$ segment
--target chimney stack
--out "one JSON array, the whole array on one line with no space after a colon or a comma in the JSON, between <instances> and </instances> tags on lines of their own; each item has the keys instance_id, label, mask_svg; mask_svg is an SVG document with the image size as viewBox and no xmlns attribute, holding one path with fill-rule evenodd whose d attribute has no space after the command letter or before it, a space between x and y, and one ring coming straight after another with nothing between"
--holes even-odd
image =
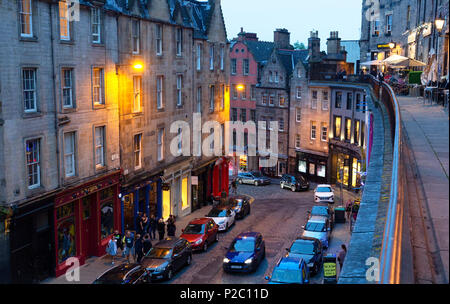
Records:
<instances>
[{"instance_id":1,"label":"chimney stack","mask_svg":"<svg viewBox=\"0 0 450 304\"><path fill-rule=\"evenodd\" d=\"M320 62L321 58L320 53L320 39L318 36L318 31L311 31L310 33L310 37L308 40L308 51L309 61L312 62Z\"/></svg>"},{"instance_id":2,"label":"chimney stack","mask_svg":"<svg viewBox=\"0 0 450 304\"><path fill-rule=\"evenodd\" d=\"M327 53L328 55L333 54L340 54L341 52L341 38L339 38L338 33L338 31L333 31L331 32L330 33L330 38L327 39Z\"/></svg>"},{"instance_id":3,"label":"chimney stack","mask_svg":"<svg viewBox=\"0 0 450 304\"><path fill-rule=\"evenodd\" d=\"M282 49L289 49L291 48L290 41L290 34L287 29L283 28L284 29L276 29L274 32L274 43L277 48Z\"/></svg>"}]
</instances>

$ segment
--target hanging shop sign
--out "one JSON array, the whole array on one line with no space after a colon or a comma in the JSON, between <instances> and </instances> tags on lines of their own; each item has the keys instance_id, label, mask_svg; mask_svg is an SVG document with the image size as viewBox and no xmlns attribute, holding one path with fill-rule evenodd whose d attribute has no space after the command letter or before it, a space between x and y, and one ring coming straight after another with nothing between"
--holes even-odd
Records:
<instances>
[{"instance_id":1,"label":"hanging shop sign","mask_svg":"<svg viewBox=\"0 0 450 304\"><path fill-rule=\"evenodd\" d=\"M410 35L408 35L408 43L414 43L416 39L416 31L412 31Z\"/></svg>"},{"instance_id":2,"label":"hanging shop sign","mask_svg":"<svg viewBox=\"0 0 450 304\"><path fill-rule=\"evenodd\" d=\"M161 187L163 191L169 191L171 187L170 183L162 183L162 187Z\"/></svg>"},{"instance_id":3,"label":"hanging shop sign","mask_svg":"<svg viewBox=\"0 0 450 304\"><path fill-rule=\"evenodd\" d=\"M198 176L191 176L191 185L198 185Z\"/></svg>"},{"instance_id":4,"label":"hanging shop sign","mask_svg":"<svg viewBox=\"0 0 450 304\"><path fill-rule=\"evenodd\" d=\"M377 44L377 48L380 49L391 49L391 46L392 48L396 48L396 43L393 43L393 47L392 46L391 43L387 43L385 44Z\"/></svg>"}]
</instances>

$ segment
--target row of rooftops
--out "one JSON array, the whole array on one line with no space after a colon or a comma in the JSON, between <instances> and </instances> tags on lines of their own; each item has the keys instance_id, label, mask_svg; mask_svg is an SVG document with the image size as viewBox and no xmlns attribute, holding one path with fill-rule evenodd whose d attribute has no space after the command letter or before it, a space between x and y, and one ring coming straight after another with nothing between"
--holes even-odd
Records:
<instances>
[{"instance_id":1,"label":"row of rooftops","mask_svg":"<svg viewBox=\"0 0 450 304\"><path fill-rule=\"evenodd\" d=\"M194 38L201 39L208 39L208 29L212 15L214 11L217 0L200 1L192 0L79 0L80 4L83 5L92 7L94 2L97 5L103 3L103 9L134 17L151 20L164 22L191 28L194 30ZM151 14L149 12L153 1L163 1L167 3L167 7L169 20L156 20L151 18Z\"/></svg>"}]
</instances>

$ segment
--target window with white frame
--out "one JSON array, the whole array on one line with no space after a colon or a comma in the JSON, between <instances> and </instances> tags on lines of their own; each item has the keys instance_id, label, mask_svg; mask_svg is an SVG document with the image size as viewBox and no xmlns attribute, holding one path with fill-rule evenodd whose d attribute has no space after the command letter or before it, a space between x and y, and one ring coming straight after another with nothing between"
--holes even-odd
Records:
<instances>
[{"instance_id":1,"label":"window with white frame","mask_svg":"<svg viewBox=\"0 0 450 304\"><path fill-rule=\"evenodd\" d=\"M157 109L162 109L164 105L163 104L163 83L164 77L160 75L161 76L157 76L156 82L157 81L156 85L157 101Z\"/></svg>"},{"instance_id":2,"label":"window with white frame","mask_svg":"<svg viewBox=\"0 0 450 304\"><path fill-rule=\"evenodd\" d=\"M262 104L265 105L267 104L268 95L267 94L263 94L262 99Z\"/></svg>"},{"instance_id":3,"label":"window with white frame","mask_svg":"<svg viewBox=\"0 0 450 304\"><path fill-rule=\"evenodd\" d=\"M140 169L142 166L142 152L141 154L142 148L142 133L134 135L134 141L133 145L134 155L134 166L135 170Z\"/></svg>"},{"instance_id":4,"label":"window with white frame","mask_svg":"<svg viewBox=\"0 0 450 304\"><path fill-rule=\"evenodd\" d=\"M158 161L162 161L164 158L164 130L165 129L161 128L158 130L157 147L157 159Z\"/></svg>"},{"instance_id":5,"label":"window with white frame","mask_svg":"<svg viewBox=\"0 0 450 304\"><path fill-rule=\"evenodd\" d=\"M214 110L215 94L215 86L213 85L212 84L209 88L210 110Z\"/></svg>"},{"instance_id":6,"label":"window with white frame","mask_svg":"<svg viewBox=\"0 0 450 304\"><path fill-rule=\"evenodd\" d=\"M322 110L328 110L329 108L329 100L328 91L322 91Z\"/></svg>"},{"instance_id":7,"label":"window with white frame","mask_svg":"<svg viewBox=\"0 0 450 304\"><path fill-rule=\"evenodd\" d=\"M232 85L232 89L233 93L232 91L233 97L233 99L236 99L234 100L238 99L238 94L237 85L235 84Z\"/></svg>"},{"instance_id":8,"label":"window with white frame","mask_svg":"<svg viewBox=\"0 0 450 304\"><path fill-rule=\"evenodd\" d=\"M301 108L296 108L296 122L301 122Z\"/></svg>"},{"instance_id":9,"label":"window with white frame","mask_svg":"<svg viewBox=\"0 0 450 304\"><path fill-rule=\"evenodd\" d=\"M220 70L224 70L224 47L225 46L221 45L220 52Z\"/></svg>"},{"instance_id":10,"label":"window with white frame","mask_svg":"<svg viewBox=\"0 0 450 304\"><path fill-rule=\"evenodd\" d=\"M156 42L156 54L158 55L162 55L163 50L162 39L162 25L158 24L156 24L156 36L155 34Z\"/></svg>"},{"instance_id":11,"label":"window with white frame","mask_svg":"<svg viewBox=\"0 0 450 304\"><path fill-rule=\"evenodd\" d=\"M33 35L32 20L32 0L20 0L20 12L21 32L21 36L24 37L32 37Z\"/></svg>"},{"instance_id":12,"label":"window with white frame","mask_svg":"<svg viewBox=\"0 0 450 304\"><path fill-rule=\"evenodd\" d=\"M386 34L391 34L392 30L392 19L393 15L392 14L388 14L387 16L386 14Z\"/></svg>"},{"instance_id":13,"label":"window with white frame","mask_svg":"<svg viewBox=\"0 0 450 304\"><path fill-rule=\"evenodd\" d=\"M74 107L73 98L73 69L71 68L63 68L61 72L62 88L63 109L64 108L72 108Z\"/></svg>"},{"instance_id":14,"label":"window with white frame","mask_svg":"<svg viewBox=\"0 0 450 304\"><path fill-rule=\"evenodd\" d=\"M274 95L270 95L269 98L269 104L270 106L274 106L275 95L274 97Z\"/></svg>"},{"instance_id":15,"label":"window with white frame","mask_svg":"<svg viewBox=\"0 0 450 304\"><path fill-rule=\"evenodd\" d=\"M142 79L141 76L133 76L133 111L134 113L138 113L142 111L142 91L141 87L142 83Z\"/></svg>"},{"instance_id":16,"label":"window with white frame","mask_svg":"<svg viewBox=\"0 0 450 304\"><path fill-rule=\"evenodd\" d=\"M301 99L302 97L301 91L301 87L297 87L296 90L296 97L297 99Z\"/></svg>"},{"instance_id":17,"label":"window with white frame","mask_svg":"<svg viewBox=\"0 0 450 304\"><path fill-rule=\"evenodd\" d=\"M272 71L269 71L269 82L272 83L273 81L273 75Z\"/></svg>"},{"instance_id":18,"label":"window with white frame","mask_svg":"<svg viewBox=\"0 0 450 304\"><path fill-rule=\"evenodd\" d=\"M177 150L178 154L182 155L182 129L180 128L178 128L177 133L178 141L177 146Z\"/></svg>"},{"instance_id":19,"label":"window with white frame","mask_svg":"<svg viewBox=\"0 0 450 304\"><path fill-rule=\"evenodd\" d=\"M63 40L71 40L70 33L69 10L68 12L69 5L68 0L60 0L59 3L59 9L60 35L60 39Z\"/></svg>"},{"instance_id":20,"label":"window with white frame","mask_svg":"<svg viewBox=\"0 0 450 304\"><path fill-rule=\"evenodd\" d=\"M249 73L249 60L247 59L243 59L243 75L248 75Z\"/></svg>"},{"instance_id":21,"label":"window with white frame","mask_svg":"<svg viewBox=\"0 0 450 304\"><path fill-rule=\"evenodd\" d=\"M177 75L177 93L176 91L177 97L177 105L178 107L182 106L182 75Z\"/></svg>"},{"instance_id":22,"label":"window with white frame","mask_svg":"<svg viewBox=\"0 0 450 304\"><path fill-rule=\"evenodd\" d=\"M275 83L278 83L279 82L278 71L276 71L275 74Z\"/></svg>"},{"instance_id":23,"label":"window with white frame","mask_svg":"<svg viewBox=\"0 0 450 304\"><path fill-rule=\"evenodd\" d=\"M176 54L177 56L181 56L182 54L182 28L177 28L176 31Z\"/></svg>"},{"instance_id":24,"label":"window with white frame","mask_svg":"<svg viewBox=\"0 0 450 304\"><path fill-rule=\"evenodd\" d=\"M250 96L251 100L255 100L256 98L256 87L255 85L251 85L250 90L251 88L250 92Z\"/></svg>"},{"instance_id":25,"label":"window with white frame","mask_svg":"<svg viewBox=\"0 0 450 304\"><path fill-rule=\"evenodd\" d=\"M327 141L328 133L328 129L326 125L324 124L322 124L321 129L321 140L325 142Z\"/></svg>"},{"instance_id":26,"label":"window with white frame","mask_svg":"<svg viewBox=\"0 0 450 304\"><path fill-rule=\"evenodd\" d=\"M214 70L214 45L210 45L209 52L209 54L210 70Z\"/></svg>"},{"instance_id":27,"label":"window with white frame","mask_svg":"<svg viewBox=\"0 0 450 304\"><path fill-rule=\"evenodd\" d=\"M312 109L317 109L318 96L318 92L315 90L312 91L311 110Z\"/></svg>"},{"instance_id":28,"label":"window with white frame","mask_svg":"<svg viewBox=\"0 0 450 304\"><path fill-rule=\"evenodd\" d=\"M94 8L91 8L91 16L92 36L92 43L96 43L97 44L101 43L102 35L101 12L100 8L96 7L92 7Z\"/></svg>"},{"instance_id":29,"label":"window with white frame","mask_svg":"<svg viewBox=\"0 0 450 304\"><path fill-rule=\"evenodd\" d=\"M26 152L25 150L26 158L26 163L27 177L28 189L32 189L40 186L40 139L31 139L26 141Z\"/></svg>"},{"instance_id":30,"label":"window with white frame","mask_svg":"<svg viewBox=\"0 0 450 304\"><path fill-rule=\"evenodd\" d=\"M37 106L36 83L36 69L32 68L27 68L22 70L23 91L24 107L24 112L28 113L31 112L37 112Z\"/></svg>"},{"instance_id":31,"label":"window with white frame","mask_svg":"<svg viewBox=\"0 0 450 304\"><path fill-rule=\"evenodd\" d=\"M202 46L201 44L197 44L196 59L196 67L197 71L200 71L201 69L202 51Z\"/></svg>"},{"instance_id":32,"label":"window with white frame","mask_svg":"<svg viewBox=\"0 0 450 304\"><path fill-rule=\"evenodd\" d=\"M104 125L99 127L95 127L95 165L96 169L103 168L105 165L105 129Z\"/></svg>"},{"instance_id":33,"label":"window with white frame","mask_svg":"<svg viewBox=\"0 0 450 304\"><path fill-rule=\"evenodd\" d=\"M231 74L234 75L237 73L237 60L235 59L231 59Z\"/></svg>"},{"instance_id":34,"label":"window with white frame","mask_svg":"<svg viewBox=\"0 0 450 304\"><path fill-rule=\"evenodd\" d=\"M316 138L316 122L312 121L311 124L311 140L315 140Z\"/></svg>"},{"instance_id":35,"label":"window with white frame","mask_svg":"<svg viewBox=\"0 0 450 304\"><path fill-rule=\"evenodd\" d=\"M202 87L197 87L197 111L198 113L202 113Z\"/></svg>"},{"instance_id":36,"label":"window with white frame","mask_svg":"<svg viewBox=\"0 0 450 304\"><path fill-rule=\"evenodd\" d=\"M372 21L372 35L376 37L378 37L380 33L380 20L377 18Z\"/></svg>"},{"instance_id":37,"label":"window with white frame","mask_svg":"<svg viewBox=\"0 0 450 304\"><path fill-rule=\"evenodd\" d=\"M295 141L295 148L300 149L300 143L301 139L300 134L296 134Z\"/></svg>"},{"instance_id":38,"label":"window with white frame","mask_svg":"<svg viewBox=\"0 0 450 304\"><path fill-rule=\"evenodd\" d=\"M65 177L71 177L75 175L75 132L68 132L64 134L64 161Z\"/></svg>"},{"instance_id":39,"label":"window with white frame","mask_svg":"<svg viewBox=\"0 0 450 304\"><path fill-rule=\"evenodd\" d=\"M279 120L279 131L284 131L284 126L285 126L284 122L284 118L280 117Z\"/></svg>"},{"instance_id":40,"label":"window with white frame","mask_svg":"<svg viewBox=\"0 0 450 304\"><path fill-rule=\"evenodd\" d=\"M139 54L140 50L140 25L139 20L132 20L132 53L135 54Z\"/></svg>"},{"instance_id":41,"label":"window with white frame","mask_svg":"<svg viewBox=\"0 0 450 304\"><path fill-rule=\"evenodd\" d=\"M280 107L284 107L286 102L285 100L285 96L281 95L279 95L279 103Z\"/></svg>"},{"instance_id":42,"label":"window with white frame","mask_svg":"<svg viewBox=\"0 0 450 304\"><path fill-rule=\"evenodd\" d=\"M104 90L104 72L103 68L95 67L92 70L92 77L93 97L93 101L94 105L100 105L104 104L104 98L103 94Z\"/></svg>"},{"instance_id":43,"label":"window with white frame","mask_svg":"<svg viewBox=\"0 0 450 304\"><path fill-rule=\"evenodd\" d=\"M246 92L246 86L244 85L242 85L241 94L241 99L246 100L247 97Z\"/></svg>"}]
</instances>

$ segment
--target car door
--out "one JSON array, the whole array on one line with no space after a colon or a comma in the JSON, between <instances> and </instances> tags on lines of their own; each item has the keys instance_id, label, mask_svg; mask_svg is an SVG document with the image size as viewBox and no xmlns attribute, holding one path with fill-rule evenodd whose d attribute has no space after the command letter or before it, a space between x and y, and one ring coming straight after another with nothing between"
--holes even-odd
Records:
<instances>
[{"instance_id":1,"label":"car door","mask_svg":"<svg viewBox=\"0 0 450 304\"><path fill-rule=\"evenodd\" d=\"M208 222L206 226L207 232L207 239L208 243L209 243L213 242L215 238L214 224L211 220L210 222Z\"/></svg>"},{"instance_id":2,"label":"car door","mask_svg":"<svg viewBox=\"0 0 450 304\"><path fill-rule=\"evenodd\" d=\"M249 200L244 199L246 200L243 200L242 205L243 203L243 210L245 210L245 213L244 214L248 215L250 212L250 205L248 201Z\"/></svg>"},{"instance_id":3,"label":"car door","mask_svg":"<svg viewBox=\"0 0 450 304\"><path fill-rule=\"evenodd\" d=\"M226 214L227 218L227 222L229 223L229 227L234 223L235 217L235 213L232 209L228 209Z\"/></svg>"},{"instance_id":4,"label":"car door","mask_svg":"<svg viewBox=\"0 0 450 304\"><path fill-rule=\"evenodd\" d=\"M174 271L178 271L184 263L184 257L182 253L183 249L181 242L176 242L178 243L174 246L173 253L173 258L172 256L173 261L172 264L174 268Z\"/></svg>"},{"instance_id":5,"label":"car door","mask_svg":"<svg viewBox=\"0 0 450 304\"><path fill-rule=\"evenodd\" d=\"M251 184L252 182L252 175L250 173L246 173L245 176L245 183L247 184Z\"/></svg>"},{"instance_id":6,"label":"car door","mask_svg":"<svg viewBox=\"0 0 450 304\"><path fill-rule=\"evenodd\" d=\"M262 237L263 236L259 235L256 240L255 245L255 249L258 262L258 263L261 262L263 254Z\"/></svg>"}]
</instances>

